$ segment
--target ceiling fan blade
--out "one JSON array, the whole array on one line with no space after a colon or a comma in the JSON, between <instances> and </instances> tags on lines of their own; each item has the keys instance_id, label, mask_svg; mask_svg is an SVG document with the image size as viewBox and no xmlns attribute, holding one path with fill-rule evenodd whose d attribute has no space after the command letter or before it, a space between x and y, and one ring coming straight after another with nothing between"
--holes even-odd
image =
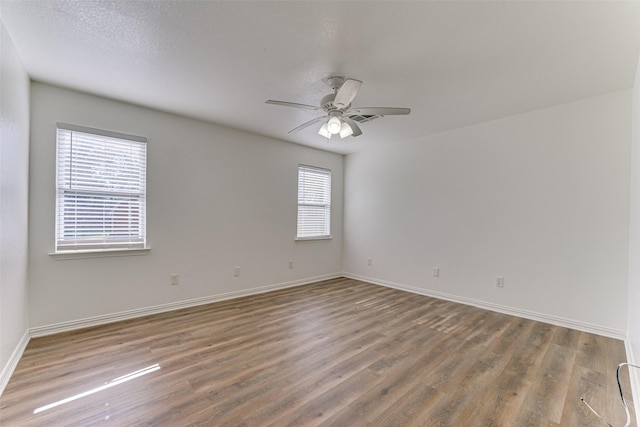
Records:
<instances>
[{"instance_id":1,"label":"ceiling fan blade","mask_svg":"<svg viewBox=\"0 0 640 427\"><path fill-rule=\"evenodd\" d=\"M344 114L353 115L360 115L364 116L375 115L383 116L388 115L406 115L410 114L411 110L410 108L404 108L382 107L364 107L360 108L352 108Z\"/></svg>"},{"instance_id":2,"label":"ceiling fan blade","mask_svg":"<svg viewBox=\"0 0 640 427\"><path fill-rule=\"evenodd\" d=\"M338 90L336 94L335 98L333 102L334 106L339 109L343 109L350 105L356 96L363 81L352 79L347 79Z\"/></svg>"},{"instance_id":3,"label":"ceiling fan blade","mask_svg":"<svg viewBox=\"0 0 640 427\"><path fill-rule=\"evenodd\" d=\"M314 106L305 104L294 103L290 102L273 100L268 100L264 103L275 105L290 107L306 109L313 110L317 110L322 111L322 108L318 106Z\"/></svg>"},{"instance_id":4,"label":"ceiling fan blade","mask_svg":"<svg viewBox=\"0 0 640 427\"><path fill-rule=\"evenodd\" d=\"M342 120L348 124L351 128L353 132L350 136L356 137L362 134L361 130L355 122L350 118L345 116L341 116Z\"/></svg>"},{"instance_id":5,"label":"ceiling fan blade","mask_svg":"<svg viewBox=\"0 0 640 427\"><path fill-rule=\"evenodd\" d=\"M294 133L299 131L327 118L327 116L321 116L304 123L301 125L289 131L288 133Z\"/></svg>"}]
</instances>

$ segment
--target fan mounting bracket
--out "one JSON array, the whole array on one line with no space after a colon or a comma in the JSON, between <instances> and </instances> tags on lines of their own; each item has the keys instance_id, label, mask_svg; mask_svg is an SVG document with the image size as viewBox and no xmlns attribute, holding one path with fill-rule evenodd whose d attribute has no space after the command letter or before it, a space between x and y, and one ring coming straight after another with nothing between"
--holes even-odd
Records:
<instances>
[{"instance_id":1,"label":"fan mounting bracket","mask_svg":"<svg viewBox=\"0 0 640 427\"><path fill-rule=\"evenodd\" d=\"M337 92L340 87L344 84L345 78L340 76L331 76L325 79L325 83L330 87L336 92Z\"/></svg>"}]
</instances>

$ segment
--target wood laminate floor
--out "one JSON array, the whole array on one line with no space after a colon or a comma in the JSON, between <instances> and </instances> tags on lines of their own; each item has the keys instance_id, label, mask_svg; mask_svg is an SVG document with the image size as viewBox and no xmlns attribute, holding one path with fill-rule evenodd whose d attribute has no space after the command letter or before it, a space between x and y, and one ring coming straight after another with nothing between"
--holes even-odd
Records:
<instances>
[{"instance_id":1,"label":"wood laminate floor","mask_svg":"<svg viewBox=\"0 0 640 427\"><path fill-rule=\"evenodd\" d=\"M622 341L347 279L333 280L110 324L31 340L0 400L0 425L5 426L187 426L575 426L603 426L579 400L582 395L616 425L623 425L625 418L615 382L615 367L626 358ZM631 402L627 371L623 389Z\"/></svg>"}]
</instances>

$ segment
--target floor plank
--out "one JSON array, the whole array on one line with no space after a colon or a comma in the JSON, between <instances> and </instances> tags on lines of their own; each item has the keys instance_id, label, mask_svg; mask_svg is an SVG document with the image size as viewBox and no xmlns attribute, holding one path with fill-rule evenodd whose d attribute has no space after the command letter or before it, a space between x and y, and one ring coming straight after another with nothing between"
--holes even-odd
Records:
<instances>
[{"instance_id":1,"label":"floor plank","mask_svg":"<svg viewBox=\"0 0 640 427\"><path fill-rule=\"evenodd\" d=\"M622 341L342 278L34 339L29 344L0 400L0 425L5 426L85 426L89 425L218 426L597 426L601 423L580 401L581 396L617 426L626 420L615 382L615 366L626 359ZM34 414L35 409L93 390L100 390ZM627 370L623 371L623 385L628 402L632 402ZM127 375L157 364L160 368L136 377Z\"/></svg>"}]
</instances>

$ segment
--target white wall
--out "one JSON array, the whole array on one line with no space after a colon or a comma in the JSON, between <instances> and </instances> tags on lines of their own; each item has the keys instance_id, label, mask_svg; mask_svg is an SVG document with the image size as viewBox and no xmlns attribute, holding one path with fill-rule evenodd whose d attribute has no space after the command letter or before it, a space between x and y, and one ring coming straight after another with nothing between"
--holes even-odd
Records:
<instances>
[{"instance_id":1,"label":"white wall","mask_svg":"<svg viewBox=\"0 0 640 427\"><path fill-rule=\"evenodd\" d=\"M30 237L29 243L31 327L38 327L142 308L273 285L302 282L306 279L341 273L342 267L342 220L343 156L304 147L228 128L34 82L32 86L31 134ZM49 255L54 243L55 169L55 122L62 122L148 137L147 231L151 254L144 256L67 260L56 260ZM297 168L299 163L329 168L333 173L332 192L333 205L332 228L333 240L295 243L297 202ZM171 273L180 273L180 286L169 286ZM234 278L234 266L241 266L241 276ZM294 270L287 269L289 259L294 260Z\"/></svg>"},{"instance_id":2,"label":"white wall","mask_svg":"<svg viewBox=\"0 0 640 427\"><path fill-rule=\"evenodd\" d=\"M639 59L633 90L632 142L631 159L630 227L629 238L629 270L628 293L628 302L627 307L628 317L627 354L630 363L640 364L640 240L640 61ZM640 370L630 369L630 375L636 380L632 383L637 387L633 390L636 403L636 408L640 399L638 395L640 381Z\"/></svg>"},{"instance_id":3,"label":"white wall","mask_svg":"<svg viewBox=\"0 0 640 427\"><path fill-rule=\"evenodd\" d=\"M28 339L28 274L27 239L29 151L29 80L2 21L0 19L0 372L0 395Z\"/></svg>"},{"instance_id":4,"label":"white wall","mask_svg":"<svg viewBox=\"0 0 640 427\"><path fill-rule=\"evenodd\" d=\"M629 90L502 119L424 138L406 146L400 144L347 156L345 166L344 270L350 275L388 284L522 312L615 336L624 336L627 322L626 310L631 122L631 94ZM505 288L495 287L496 276L504 276ZM432 267L440 267L440 278L432 277Z\"/></svg>"}]
</instances>

